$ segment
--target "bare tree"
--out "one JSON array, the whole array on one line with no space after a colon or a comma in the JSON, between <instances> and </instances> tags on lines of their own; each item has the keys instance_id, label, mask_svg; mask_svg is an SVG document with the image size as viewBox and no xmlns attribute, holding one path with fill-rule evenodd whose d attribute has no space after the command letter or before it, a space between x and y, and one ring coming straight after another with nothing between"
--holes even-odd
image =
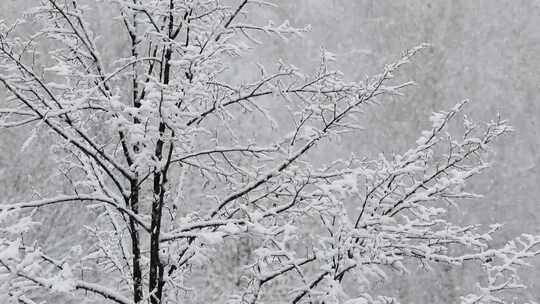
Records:
<instances>
[{"instance_id":1,"label":"bare tree","mask_svg":"<svg viewBox=\"0 0 540 304\"><path fill-rule=\"evenodd\" d=\"M33 139L40 134L53 135L59 163L71 191L30 201L4 202L0 205L0 294L7 302L34 303L47 299L50 293L92 301L101 297L120 304L196 302L192 294L214 292L213 288L196 283L195 278L208 275L208 268L229 244L236 244L239 255L231 284L226 264L213 284L228 286L226 300L231 303L260 303L267 300L300 303L395 303L395 298L374 295L368 282L388 274L405 273L410 263L478 264L488 278L460 300L464 303L488 303L504 301L504 290L521 288L516 269L538 253L539 237L525 235L500 248L492 248L490 240L499 227L461 226L446 219L448 206L477 195L464 191L466 180L485 171L492 141L512 130L502 118L479 126L464 117L459 136L449 135L448 126L460 113L466 102L431 116L431 128L422 132L414 147L402 154L381 156L373 160L355 156L349 158L317 157L319 148L356 131L368 104L384 103L385 96L400 95L412 82L398 81L393 75L426 45L409 50L379 73L360 82L350 81L332 68L333 54L322 49L320 63L313 73L304 73L291 64L280 62L273 68L258 67L256 76L239 80L227 74L236 57L246 56L265 34L287 40L308 31L288 24L262 23L249 12L273 8L269 1L243 0L235 4L218 0L113 0L93 3L115 10L129 51L116 58L102 58L104 45L98 48L97 37L85 17L90 9L74 1L47 0L13 25L0 24L0 81L10 97L2 103L0 125L4 128L31 127L23 149L31 149ZM36 229L36 210L60 204L73 204L82 212L99 212L92 225L86 227L92 237L89 251L71 250L63 256L50 257L39 243L23 242L22 233ZM18 28L34 19L39 29L28 37ZM87 267L97 267L97 274L89 278L82 275ZM38 53L39 45L52 48L48 53ZM353 278L357 281L353 291L346 288Z\"/></svg>"}]
</instances>

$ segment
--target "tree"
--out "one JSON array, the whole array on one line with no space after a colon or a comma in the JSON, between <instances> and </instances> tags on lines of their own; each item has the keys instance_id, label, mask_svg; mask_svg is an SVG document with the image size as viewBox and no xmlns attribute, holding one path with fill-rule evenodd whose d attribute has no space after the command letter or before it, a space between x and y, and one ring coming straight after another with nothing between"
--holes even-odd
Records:
<instances>
[{"instance_id":1,"label":"tree","mask_svg":"<svg viewBox=\"0 0 540 304\"><path fill-rule=\"evenodd\" d=\"M485 271L485 280L460 300L464 303L490 303L505 300L504 291L520 288L517 268L538 253L538 236L524 235L502 247L492 248L492 236L500 226L457 225L446 218L449 206L478 196L465 190L466 181L487 169L491 142L512 129L501 117L485 124L475 124L465 116L462 124L451 125L467 102L431 115L431 127L422 133L414 147L402 154L384 155L372 160L353 155L344 159L317 155L321 147L353 137L363 114L371 104L383 103L386 96L400 95L412 82L399 80L398 70L427 45L412 48L378 74L357 83L332 69L333 54L322 49L320 65L310 74L282 61L270 69L259 65L255 75L239 80L229 74L230 66L250 52L264 34L288 40L309 30L288 24L261 23L251 12L272 8L273 4L262 1L243 0L236 4L218 0L118 1L94 2L116 12L127 44L126 52L113 59L102 56L108 41L101 44L86 17L91 8L76 1L46 0L13 25L0 24L0 81L9 96L0 112L2 127L30 130L22 149L32 149L32 141L39 135L51 136L57 156L56 163L69 190L28 200L0 204L0 266L0 289L7 302L36 303L53 295L88 302L106 300L122 304L196 302L198 294L218 292L220 285L225 295L219 300L231 303L260 303L273 300L297 303L395 303L389 295L375 295L369 282L387 275L405 273L413 263L442 263L454 265L473 263ZM45 252L46 245L28 241L39 217L39 210L59 204L71 204L94 219L86 228L89 237L62 256L52 257ZM236 265L218 265L232 245L238 248ZM21 28L32 28L29 19L39 21L36 32L28 37ZM49 46L52 51L40 52L38 47ZM449 135L455 128L460 136ZM250 130L249 120L257 125Z\"/></svg>"}]
</instances>

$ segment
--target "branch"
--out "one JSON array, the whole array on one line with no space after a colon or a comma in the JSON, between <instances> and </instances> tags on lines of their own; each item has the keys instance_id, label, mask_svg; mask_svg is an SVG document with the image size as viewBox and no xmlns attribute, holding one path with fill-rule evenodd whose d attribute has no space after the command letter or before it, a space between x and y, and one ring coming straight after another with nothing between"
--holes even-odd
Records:
<instances>
[{"instance_id":1,"label":"branch","mask_svg":"<svg viewBox=\"0 0 540 304\"><path fill-rule=\"evenodd\" d=\"M113 290L100 285L94 283L90 283L80 280L75 280L70 282L74 289L89 291L102 296L107 299L115 302L121 304L132 304L132 302L127 298ZM53 289L55 285L47 280L48 279L41 278L25 272L17 268L8 266L8 265L4 260L0 259L0 264L6 268L10 272L15 275L30 281L40 286L49 289Z\"/></svg>"},{"instance_id":2,"label":"branch","mask_svg":"<svg viewBox=\"0 0 540 304\"><path fill-rule=\"evenodd\" d=\"M127 215L134 220L142 227L147 231L150 231L149 225L145 223L138 215L134 213L130 210L123 207L119 205L113 200L109 198L104 197L100 197L88 195L78 195L76 196L60 196L53 198L27 202L11 204L6 204L0 205L0 212L7 212L20 209L35 208L61 203L70 202L95 201L103 203L110 205L114 207L120 212Z\"/></svg>"}]
</instances>

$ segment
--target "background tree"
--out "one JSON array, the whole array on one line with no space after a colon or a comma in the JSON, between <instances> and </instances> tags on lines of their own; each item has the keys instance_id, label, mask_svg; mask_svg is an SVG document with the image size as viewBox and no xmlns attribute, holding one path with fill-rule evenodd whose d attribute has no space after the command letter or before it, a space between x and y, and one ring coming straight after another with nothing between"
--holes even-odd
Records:
<instances>
[{"instance_id":1,"label":"background tree","mask_svg":"<svg viewBox=\"0 0 540 304\"><path fill-rule=\"evenodd\" d=\"M67 187L62 193L2 205L4 230L0 262L3 267L2 287L10 300L28 303L46 298L47 292L91 300L98 295L119 303L173 303L192 299L193 291L226 290L224 301L254 303L268 300L300 302L390 302L391 298L372 295L369 283L389 272L402 272L415 261L461 264L477 260L489 277L473 293L461 299L467 303L496 301L501 291L519 287L515 266L537 253L538 238L527 235L499 249L490 249L489 240L498 227L459 226L445 219L446 204L475 196L462 190L465 181L484 170L490 142L511 129L499 118L481 127L465 118L456 138L447 134L448 124L463 108L465 101L448 111L432 114L432 125L407 152L369 160L356 156L319 161L326 145L352 138L365 109L384 100L384 96L397 95L412 83L394 78L394 73L425 45L406 52L399 60L384 67L380 73L357 82L347 80L341 73L331 69L332 54L322 49L318 67L307 74L281 60L273 69L261 66L241 81L230 80L231 64L238 64L263 34L287 40L306 32L287 23L263 23L248 12L267 9L270 4L251 0L233 4L217 1L114 1L98 4L116 11L130 51L116 57L103 56L107 42L99 41L84 17L93 7L49 0L27 14L42 23L28 40L18 30L26 24L21 20L14 26L3 24L0 40L1 81L8 93L7 105L2 110L2 127L32 127L23 149L29 149L40 134L54 137L58 168ZM23 238L42 208L68 202L94 219L86 229L92 241L54 258L44 253L40 245ZM232 244L244 244L233 281L227 272L206 264L219 261L220 250ZM213 288L197 283L213 275ZM54 45L54 51L39 52L38 45ZM97 269L89 281L83 277L87 268ZM259 129L246 129L249 120L258 122ZM15 222L12 213L22 213Z\"/></svg>"}]
</instances>

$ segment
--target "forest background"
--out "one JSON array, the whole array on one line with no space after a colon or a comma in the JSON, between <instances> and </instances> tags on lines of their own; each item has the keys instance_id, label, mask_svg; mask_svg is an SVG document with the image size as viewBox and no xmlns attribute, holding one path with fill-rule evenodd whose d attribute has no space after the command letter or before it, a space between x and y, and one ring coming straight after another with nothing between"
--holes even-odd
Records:
<instances>
[{"instance_id":1,"label":"forest background","mask_svg":"<svg viewBox=\"0 0 540 304\"><path fill-rule=\"evenodd\" d=\"M524 231L534 234L540 233L540 139L539 130L540 106L538 101L540 58L540 1L442 1L306 0L282 1L279 8L270 12L273 16L264 16L276 20L290 20L294 25L311 24L311 31L302 39L294 38L285 43L266 38L266 44L254 53L253 62L272 63L279 57L305 68L317 65L321 46L337 55L338 65L345 74L356 80L376 72L406 49L423 42L431 43L432 47L407 68L405 73L419 84L403 97L396 98L365 114L365 131L332 147L345 155L351 151L371 157L383 152L403 151L413 143L419 131L425 129L427 118L432 111L449 108L462 99L472 100L466 112L476 120L486 120L499 113L510 121L517 132L497 143L492 169L472 183L475 192L486 194L484 198L469 202L460 209L453 209L451 215L460 222L504 224L504 238L510 238ZM50 178L51 156L46 139L34 142L40 154L20 150L26 138L19 131L4 131L0 132L0 178L1 200L9 201L13 197L31 196L33 189L59 189L69 186L60 184ZM449 303L459 295L461 287L476 280L474 271L460 268L438 267L434 271L420 268L414 275L396 278L383 288L393 288L403 303ZM59 252L69 247L71 238L75 238L81 215L73 214L68 206L60 206L49 214L40 232L40 238L53 244ZM1 0L0 5L0 19L12 20L36 0ZM532 269L522 277L530 287L527 298L534 299L540 296L539 270ZM93 28L107 29L114 22L103 8L91 19ZM104 58L122 50L122 42L112 43L115 32L102 39L114 47L104 50ZM246 129L255 126L255 122L246 121ZM245 72L238 67L231 75Z\"/></svg>"}]
</instances>

